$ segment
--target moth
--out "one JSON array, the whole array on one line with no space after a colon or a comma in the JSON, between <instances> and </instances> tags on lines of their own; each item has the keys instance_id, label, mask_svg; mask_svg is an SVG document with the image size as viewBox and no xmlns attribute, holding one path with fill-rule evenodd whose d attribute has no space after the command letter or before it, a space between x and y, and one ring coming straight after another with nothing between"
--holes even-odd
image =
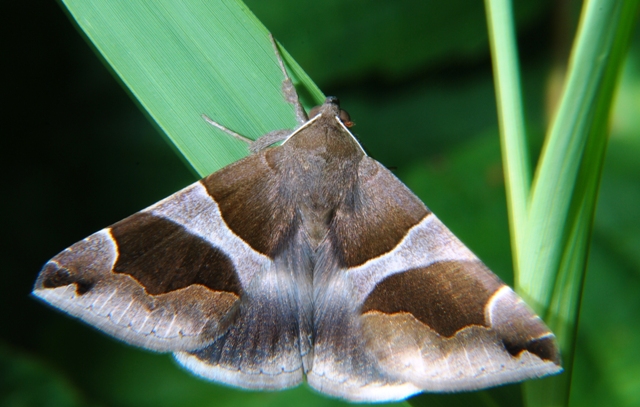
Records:
<instances>
[{"instance_id":1,"label":"moth","mask_svg":"<svg viewBox=\"0 0 640 407\"><path fill-rule=\"evenodd\" d=\"M353 401L396 401L422 391L445 392L472 390L558 373L562 368L554 335L523 301L460 242L416 196L384 166L368 156L349 129L351 119L332 96L306 116L272 38L283 77L283 94L295 106L299 124L296 129L271 132L250 144L251 154L145 209L82 240L55 256L44 266L35 284L33 295L127 343L160 352L173 352L177 361L192 372L207 379L242 388L275 390L296 386L306 378L310 386L323 393ZM210 123L236 137L242 136L207 118Z\"/></svg>"}]
</instances>

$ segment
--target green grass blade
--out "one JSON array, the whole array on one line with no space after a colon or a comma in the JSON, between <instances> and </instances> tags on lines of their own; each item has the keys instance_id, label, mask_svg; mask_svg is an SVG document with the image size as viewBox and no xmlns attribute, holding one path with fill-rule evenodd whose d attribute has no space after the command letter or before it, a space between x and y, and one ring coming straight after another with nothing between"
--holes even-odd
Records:
<instances>
[{"instance_id":1,"label":"green grass blade","mask_svg":"<svg viewBox=\"0 0 640 407\"><path fill-rule=\"evenodd\" d=\"M577 320L597 196L608 135L607 126L615 86L631 34L638 7L638 1L618 2L593 0L585 3L572 54L567 80L558 112L550 128L537 171L531 196L529 224L521 258L518 289L545 319L557 336L563 353L565 373L556 377L524 384L527 406L564 406L568 404Z\"/></svg>"},{"instance_id":2,"label":"green grass blade","mask_svg":"<svg viewBox=\"0 0 640 407\"><path fill-rule=\"evenodd\" d=\"M514 28L513 12L510 0L485 0L493 67L500 129L504 173L511 234L511 243L515 273L517 274L519 244L517 242L522 240L527 218L527 205L531 180L531 173L525 127L524 110L522 104L517 49Z\"/></svg>"},{"instance_id":3,"label":"green grass blade","mask_svg":"<svg viewBox=\"0 0 640 407\"><path fill-rule=\"evenodd\" d=\"M527 245L521 263L522 272L518 281L518 287L532 299L535 306L542 310L549 304L555 280L555 274L561 261L564 245L548 242L566 242L569 230L565 228L574 197L578 196L575 186L578 180L584 152L590 137L606 137L606 132L595 134L589 130L600 124L596 120L606 121L607 115L600 112L603 108L608 112L611 102L611 81L615 81L622 58L613 59L612 50L617 37L624 2L611 2L604 0L593 0L586 3L583 14L560 107L550 128L536 174L531 199ZM630 37L627 29L625 38Z\"/></svg>"},{"instance_id":4,"label":"green grass blade","mask_svg":"<svg viewBox=\"0 0 640 407\"><path fill-rule=\"evenodd\" d=\"M284 101L281 92L282 77L266 29L240 0L195 0L187 2L134 2L126 0L62 0L70 13L95 47L144 109L198 174L204 176L247 154L246 145L205 124L200 115L205 114L228 127L253 139L271 130L293 127L296 123L292 107ZM292 68L299 86L305 89L312 102L323 102L322 93L287 55L287 61Z\"/></svg>"}]
</instances>

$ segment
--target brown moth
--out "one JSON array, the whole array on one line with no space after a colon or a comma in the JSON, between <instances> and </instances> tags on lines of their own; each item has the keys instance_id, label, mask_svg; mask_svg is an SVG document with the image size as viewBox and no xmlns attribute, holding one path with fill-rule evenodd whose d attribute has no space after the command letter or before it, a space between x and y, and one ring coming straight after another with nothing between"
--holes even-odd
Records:
<instances>
[{"instance_id":1,"label":"brown moth","mask_svg":"<svg viewBox=\"0 0 640 407\"><path fill-rule=\"evenodd\" d=\"M60 309L128 343L160 352L173 352L179 363L204 378L248 389L281 389L298 385L305 378L317 391L353 401L396 401L422 391L446 392L478 389L561 372L560 358L554 335L523 301L462 244L404 184L379 163L368 156L348 128L351 121L332 96L306 117L274 43L284 78L284 94L296 108L299 124L296 129L271 132L250 145L251 154L151 206L76 243L47 262L35 283L34 295ZM206 118L211 124L239 138L245 138Z\"/></svg>"}]
</instances>

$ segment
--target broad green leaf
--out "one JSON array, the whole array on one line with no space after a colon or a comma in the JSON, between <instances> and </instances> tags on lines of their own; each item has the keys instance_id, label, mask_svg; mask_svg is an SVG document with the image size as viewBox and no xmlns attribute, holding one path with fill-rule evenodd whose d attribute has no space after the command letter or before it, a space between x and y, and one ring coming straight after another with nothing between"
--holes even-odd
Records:
<instances>
[{"instance_id":1,"label":"broad green leaf","mask_svg":"<svg viewBox=\"0 0 640 407\"><path fill-rule=\"evenodd\" d=\"M265 28L242 2L231 0L197 0L185 2L160 1L156 2L140 2L124 0L63 0L70 13L95 47L142 107L199 175L204 176L245 155L247 150L244 144L213 128L202 120L201 115L205 114L221 124L253 139L272 130L294 127L295 121L292 106L284 101L281 91L282 76ZM294 73L297 85L306 91L302 95L310 95L309 104L322 102L322 94L288 55L286 60Z\"/></svg>"}]
</instances>

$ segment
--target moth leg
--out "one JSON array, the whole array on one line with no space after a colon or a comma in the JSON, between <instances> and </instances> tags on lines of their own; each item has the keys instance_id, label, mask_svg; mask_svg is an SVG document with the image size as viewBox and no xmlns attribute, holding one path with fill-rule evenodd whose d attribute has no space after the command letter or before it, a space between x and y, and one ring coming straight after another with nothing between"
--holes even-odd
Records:
<instances>
[{"instance_id":1,"label":"moth leg","mask_svg":"<svg viewBox=\"0 0 640 407\"><path fill-rule=\"evenodd\" d=\"M204 114L200 116L209 124L223 131L229 135L246 143L250 145L255 141L242 135L216 122Z\"/></svg>"},{"instance_id":2,"label":"moth leg","mask_svg":"<svg viewBox=\"0 0 640 407\"><path fill-rule=\"evenodd\" d=\"M260 137L256 140L253 140L242 135L216 122L207 116L203 114L202 117L207 123L223 131L227 134L248 144L251 153L255 153L263 150L272 145L289 137L293 130L285 129L272 131Z\"/></svg>"},{"instance_id":3,"label":"moth leg","mask_svg":"<svg viewBox=\"0 0 640 407\"><path fill-rule=\"evenodd\" d=\"M282 83L282 91L285 97L285 100L294 106L296 113L296 118L299 125L305 124L308 120L308 117L300 102L295 88L285 68L283 59L281 55L277 44L272 34L268 34L281 70L285 78Z\"/></svg>"},{"instance_id":4,"label":"moth leg","mask_svg":"<svg viewBox=\"0 0 640 407\"><path fill-rule=\"evenodd\" d=\"M281 130L276 130L268 133L260 137L256 140L251 143L249 147L250 153L255 153L261 151L278 142L282 141L286 139L292 134L292 130L286 129Z\"/></svg>"}]
</instances>

